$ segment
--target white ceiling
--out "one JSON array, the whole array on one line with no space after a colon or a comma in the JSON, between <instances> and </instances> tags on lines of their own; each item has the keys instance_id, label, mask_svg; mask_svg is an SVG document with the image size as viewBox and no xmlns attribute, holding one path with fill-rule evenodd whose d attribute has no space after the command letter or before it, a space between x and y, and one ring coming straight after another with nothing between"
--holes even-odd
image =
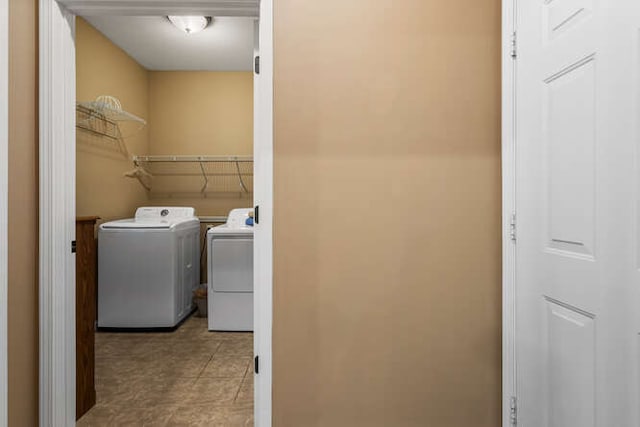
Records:
<instances>
[{"instance_id":1,"label":"white ceiling","mask_svg":"<svg viewBox=\"0 0 640 427\"><path fill-rule=\"evenodd\" d=\"M144 67L150 70L164 70L248 71L252 70L254 37L254 18L214 17L209 27L199 33L188 35L175 27L163 16L87 16L86 20L115 44L125 51Z\"/></svg>"}]
</instances>

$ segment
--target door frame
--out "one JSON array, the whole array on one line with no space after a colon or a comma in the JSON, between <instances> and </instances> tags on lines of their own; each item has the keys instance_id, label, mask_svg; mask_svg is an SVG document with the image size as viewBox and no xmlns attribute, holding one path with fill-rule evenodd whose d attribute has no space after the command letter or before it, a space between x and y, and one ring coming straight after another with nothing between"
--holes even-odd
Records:
<instances>
[{"instance_id":1,"label":"door frame","mask_svg":"<svg viewBox=\"0 0 640 427\"><path fill-rule=\"evenodd\" d=\"M502 5L502 47L501 51L502 67L502 206L502 423L503 427L511 427L516 425L517 417L516 339L516 199L516 126L515 119L517 38L516 37L516 19L517 15L516 0L503 0Z\"/></svg>"},{"instance_id":2,"label":"door frame","mask_svg":"<svg viewBox=\"0 0 640 427\"><path fill-rule=\"evenodd\" d=\"M259 224L255 224L254 243L254 320L254 347L259 358L259 374L254 376L255 416L256 426L271 427L272 413L272 330L273 308L273 151L273 0L260 0L260 14L257 45L254 49L259 57L259 73L254 73L254 94L255 98L254 115L254 184L254 198L256 206L260 206Z\"/></svg>"},{"instance_id":3,"label":"door frame","mask_svg":"<svg viewBox=\"0 0 640 427\"><path fill-rule=\"evenodd\" d=\"M200 0L131 0L124 2L117 0L39 0L39 52L40 176L40 235L39 250L40 316L40 389L39 422L42 427L75 425L75 259L70 243L75 239L75 83L75 15L142 15L203 14L217 16L257 16L256 1ZM259 184L254 191L254 198L261 201L260 223L255 231L259 256L255 260L256 277L254 299L255 323L254 352L260 356L260 374L255 377L254 413L256 426L271 427L271 389L272 261L272 128L272 100L273 84L272 75L273 33L272 16L273 0L260 0L260 30L261 64L259 116L254 120L256 127L254 146L254 178Z\"/></svg>"},{"instance_id":4,"label":"door frame","mask_svg":"<svg viewBox=\"0 0 640 427\"><path fill-rule=\"evenodd\" d=\"M9 123L9 98L8 94L9 86L9 7L8 0L0 0L0 92L7 95L0 97L0 240L0 426L6 426L8 422L8 334L8 214L8 153Z\"/></svg>"}]
</instances>

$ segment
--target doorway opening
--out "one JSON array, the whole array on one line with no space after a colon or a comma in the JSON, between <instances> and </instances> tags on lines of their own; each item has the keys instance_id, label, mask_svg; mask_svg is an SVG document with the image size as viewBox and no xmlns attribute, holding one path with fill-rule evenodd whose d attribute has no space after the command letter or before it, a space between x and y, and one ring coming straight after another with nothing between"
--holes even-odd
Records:
<instances>
[{"instance_id":1,"label":"doorway opening","mask_svg":"<svg viewBox=\"0 0 640 427\"><path fill-rule=\"evenodd\" d=\"M270 216L271 160L271 3L254 1L235 6L222 1L170 4L164 1L120 2L55 2L41 1L41 184L54 181L56 185L41 185L41 326L40 418L43 425L71 425L79 414L87 418L105 416L107 423L118 423L117 417L182 421L193 416L197 422L223 422L270 426L271 287ZM86 339L80 326L73 335L77 321L92 321L79 315L92 298L76 305L76 264L79 282L82 278L81 232L76 233L76 220L102 222L129 218L143 206L158 211L164 221L186 208L195 208L199 218L194 248L180 250L178 265L188 265L185 275L194 278L173 296L184 304L170 324L137 324L129 317L124 324L112 325L100 316L111 309L101 304L100 272L113 271L99 260L107 251L98 244L97 336L95 342L95 382L98 405L89 410L76 394L89 383L86 372L76 371L76 363L92 361L76 340ZM244 273L256 290L252 309L253 327L236 329L195 317L193 292L202 299L210 287L208 230L225 221L229 211L240 207L248 217L256 203L261 203L261 222L254 227L253 272ZM217 34L226 49L236 35L248 46L243 67L228 64L241 60L216 52L188 53L186 48L170 51L168 43L158 46L155 58L166 66L145 66L135 52L136 46L152 50L139 33L130 46L121 38L145 25L142 20L194 42L198 34L182 34L167 17L188 15L210 16L202 35ZM132 310L133 316L163 311L158 293L147 287L138 310ZM228 69L208 69L206 65L173 66L165 64L178 55L182 63L205 59L225 62ZM259 42L264 48L261 75L252 73ZM163 265L158 244L152 242L150 251L158 269ZM133 299L119 293L120 309ZM115 65L105 60L104 52L120 59ZM260 375L254 375L259 358ZM171 329L159 333L155 326Z\"/></svg>"},{"instance_id":2,"label":"doorway opening","mask_svg":"<svg viewBox=\"0 0 640 427\"><path fill-rule=\"evenodd\" d=\"M79 219L76 234L77 250L76 323L76 411L80 425L120 425L137 419L157 424L222 423L253 424L253 229L250 218L253 202L253 64L256 17L202 17L202 28L182 27L197 18L154 16L77 16L76 21L76 215ZM220 241L221 230L228 232L234 219L226 216L233 210L242 220L233 237ZM85 267L97 259L97 281ZM90 232L97 224L97 248ZM96 300L97 316L91 313Z\"/></svg>"}]
</instances>

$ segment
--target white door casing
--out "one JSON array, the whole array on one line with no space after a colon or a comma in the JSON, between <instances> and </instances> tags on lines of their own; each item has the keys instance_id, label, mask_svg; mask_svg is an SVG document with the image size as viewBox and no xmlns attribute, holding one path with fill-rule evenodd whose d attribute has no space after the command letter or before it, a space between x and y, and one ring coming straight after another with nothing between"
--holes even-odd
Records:
<instances>
[{"instance_id":1,"label":"white door casing","mask_svg":"<svg viewBox=\"0 0 640 427\"><path fill-rule=\"evenodd\" d=\"M637 102L638 58L640 51L640 6L636 0L537 0L518 3L517 38L516 132L517 150L517 375L518 427L601 427L638 425L638 324L635 316L638 293L638 214L637 130L635 126L640 118Z\"/></svg>"},{"instance_id":2,"label":"white door casing","mask_svg":"<svg viewBox=\"0 0 640 427\"><path fill-rule=\"evenodd\" d=\"M40 335L40 425L44 427L69 426L75 418L75 258L71 251L72 242L75 238L75 60L74 34L74 16L52 0L40 0L39 56L40 72L40 97L39 101L40 135L39 153L40 161L39 183L40 187L39 209L40 213L39 229Z\"/></svg>"},{"instance_id":3,"label":"white door casing","mask_svg":"<svg viewBox=\"0 0 640 427\"><path fill-rule=\"evenodd\" d=\"M0 427L6 426L8 422L8 396L7 347L8 332L7 328L8 320L7 310L8 292L8 177L8 129L9 119L8 114L9 100L8 91L9 87L8 80L9 46L8 41L9 31L8 8L8 0L0 0Z\"/></svg>"},{"instance_id":4,"label":"white door casing","mask_svg":"<svg viewBox=\"0 0 640 427\"><path fill-rule=\"evenodd\" d=\"M259 208L259 223L254 225L254 347L259 359L259 374L254 377L255 419L260 420L260 425L271 426L272 392L272 296L272 226L273 192L273 68L273 0L262 0L260 6L260 21L254 26L256 33L254 55L259 56L259 73L254 73L254 202ZM259 305L255 301L263 301Z\"/></svg>"},{"instance_id":5,"label":"white door casing","mask_svg":"<svg viewBox=\"0 0 640 427\"><path fill-rule=\"evenodd\" d=\"M255 377L255 424L260 427L269 427L271 423L271 345L272 305L271 286L272 234L271 230L272 206L272 53L272 0L132 0L125 2L117 0L39 0L40 70L40 347L40 427L75 426L75 256L71 252L71 243L75 237L75 65L74 24L75 14L98 15L139 15L202 14L218 16L258 16L258 3L266 21L260 28L262 71L259 81L260 101L256 109L255 156L255 197L261 202L260 223L255 230L256 247L260 248L255 266L256 274L254 301L256 318L255 350L260 356L260 374ZM2 358L0 343L0 364Z\"/></svg>"},{"instance_id":6,"label":"white door casing","mask_svg":"<svg viewBox=\"0 0 640 427\"><path fill-rule=\"evenodd\" d=\"M515 0L503 0L502 6L502 145L502 300L502 427L511 427L515 416L514 398L516 394L515 341L515 258L516 254L513 225L516 210L515 201L515 112L515 66L516 62L513 56L513 45L515 29Z\"/></svg>"}]
</instances>

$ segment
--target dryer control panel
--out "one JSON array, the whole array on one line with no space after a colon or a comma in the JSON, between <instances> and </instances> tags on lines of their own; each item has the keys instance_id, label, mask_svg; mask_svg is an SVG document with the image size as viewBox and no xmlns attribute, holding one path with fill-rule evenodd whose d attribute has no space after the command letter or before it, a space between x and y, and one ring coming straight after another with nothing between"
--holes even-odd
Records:
<instances>
[{"instance_id":1,"label":"dryer control panel","mask_svg":"<svg viewBox=\"0 0 640 427\"><path fill-rule=\"evenodd\" d=\"M226 224L230 228L242 228L246 227L246 221L249 217L249 214L254 210L251 208L239 208L231 210L228 216Z\"/></svg>"}]
</instances>

